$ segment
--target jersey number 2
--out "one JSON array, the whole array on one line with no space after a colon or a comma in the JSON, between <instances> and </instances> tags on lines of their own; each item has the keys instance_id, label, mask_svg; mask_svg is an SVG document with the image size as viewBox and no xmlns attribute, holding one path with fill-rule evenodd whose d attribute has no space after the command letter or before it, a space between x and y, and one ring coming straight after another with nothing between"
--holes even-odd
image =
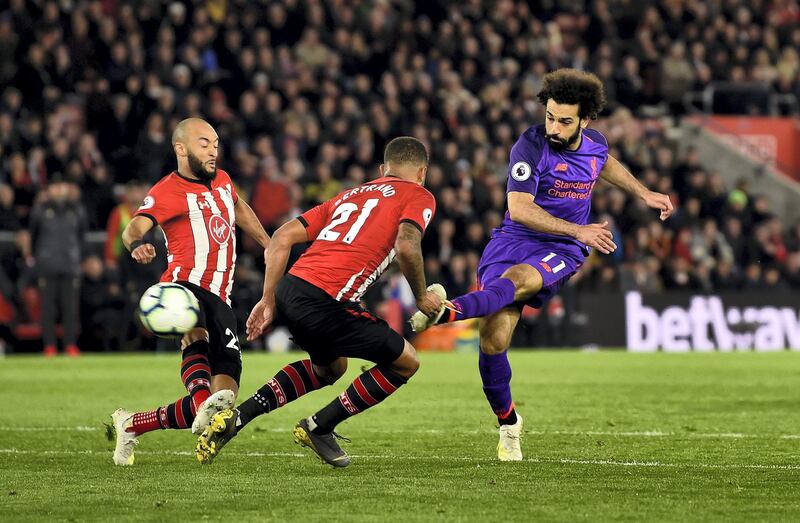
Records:
<instances>
[{"instance_id":1,"label":"jersey number 2","mask_svg":"<svg viewBox=\"0 0 800 523\"><path fill-rule=\"evenodd\" d=\"M318 234L317 239L328 241L337 241L342 233L333 231L335 227L347 222L353 213L358 210L358 205L351 202L347 202L339 205L334 211L332 221ZM368 218L373 209L377 206L379 199L370 199L365 202L361 211L356 220L345 235L342 241L350 245L353 242Z\"/></svg>"},{"instance_id":2,"label":"jersey number 2","mask_svg":"<svg viewBox=\"0 0 800 523\"><path fill-rule=\"evenodd\" d=\"M234 349L240 352L242 352L238 344L238 340L235 333L229 328L226 328L225 333L230 339L226 346L227 348Z\"/></svg>"}]
</instances>

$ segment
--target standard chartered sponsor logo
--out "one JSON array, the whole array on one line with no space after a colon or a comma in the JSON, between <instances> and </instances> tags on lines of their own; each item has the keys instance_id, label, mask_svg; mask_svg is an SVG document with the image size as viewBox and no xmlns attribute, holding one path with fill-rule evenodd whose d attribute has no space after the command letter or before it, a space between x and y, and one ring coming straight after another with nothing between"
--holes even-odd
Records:
<instances>
[{"instance_id":1,"label":"standard chartered sponsor logo","mask_svg":"<svg viewBox=\"0 0 800 523\"><path fill-rule=\"evenodd\" d=\"M625 298L626 333L628 350L635 352L651 352L661 349L666 352L709 351L726 351L753 349L760 351L777 351L787 349L800 350L800 311L793 307L760 306L726 307L721 297L712 295L691 297L687 306L672 305L660 311L643 303L642 294L630 291Z\"/></svg>"}]
</instances>

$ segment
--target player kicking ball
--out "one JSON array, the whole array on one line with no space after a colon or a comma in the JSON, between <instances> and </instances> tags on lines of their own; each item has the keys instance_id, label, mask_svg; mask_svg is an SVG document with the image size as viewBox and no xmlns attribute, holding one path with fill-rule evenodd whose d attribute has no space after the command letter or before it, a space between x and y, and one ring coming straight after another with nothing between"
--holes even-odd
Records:
<instances>
[{"instance_id":1,"label":"player kicking ball","mask_svg":"<svg viewBox=\"0 0 800 523\"><path fill-rule=\"evenodd\" d=\"M188 393L174 403L149 411L132 413L120 408L111 415L117 444L112 458L116 465L133 465L137 436L151 431L163 429L186 429L194 424L205 427L213 413L234 404L242 368L236 328L236 319L230 305L236 254L235 226L239 226L266 249L270 239L248 204L238 198L229 175L217 167L219 139L213 128L202 119L190 118L180 122L171 137L179 168L155 184L123 232L122 240L137 263L150 263L157 255L154 246L143 241L144 235L157 224L163 229L168 245L168 267L161 278L161 282L177 282L194 294L200 303L200 318L196 327L187 332L181 339L182 358L181 379ZM211 392L218 393L210 400Z\"/></svg>"},{"instance_id":2,"label":"player kicking ball","mask_svg":"<svg viewBox=\"0 0 800 523\"><path fill-rule=\"evenodd\" d=\"M335 383L346 371L348 358L366 359L377 364L362 374L332 402L294 427L293 435L296 442L311 449L325 462L336 467L346 467L351 459L339 445L334 430L341 422L385 400L413 376L420 365L414 347L383 321L362 308L358 302L396 257L422 312L433 314L441 308L442 300L435 293L427 292L420 243L425 230L435 211L435 199L423 186L427 169L428 157L424 144L410 136L393 139L386 147L378 179L346 191L282 226L273 236L268 255L263 295L247 321L248 339L255 339L275 320L288 326L295 342L309 354L309 358L286 365L255 394L235 409L226 409L213 416L210 426L201 434L196 447L196 456L201 463L208 463L216 457L224 445L256 417L270 412L310 392ZM288 256L293 244L314 242L284 277Z\"/></svg>"},{"instance_id":3,"label":"player kicking ball","mask_svg":"<svg viewBox=\"0 0 800 523\"><path fill-rule=\"evenodd\" d=\"M607 141L601 133L586 126L603 109L605 98L602 83L595 75L571 69L560 69L546 75L538 99L545 108L545 124L531 127L523 133L511 150L508 170L507 197L508 212L483 252L477 271L480 290L455 298L432 319L425 311L415 313L411 319L412 329L419 333L432 325L481 317L479 367L485 395L499 422L498 459L505 461L517 461L523 458L520 442L523 420L515 409L510 387L512 372L506 353L524 305L541 309L582 265L591 247L607 255L617 249L607 223L590 223L592 190L599 177L619 187L659 212L663 221L673 213L673 206L666 195L650 191L633 177L616 159L609 155ZM441 285L430 287L444 298Z\"/></svg>"}]
</instances>

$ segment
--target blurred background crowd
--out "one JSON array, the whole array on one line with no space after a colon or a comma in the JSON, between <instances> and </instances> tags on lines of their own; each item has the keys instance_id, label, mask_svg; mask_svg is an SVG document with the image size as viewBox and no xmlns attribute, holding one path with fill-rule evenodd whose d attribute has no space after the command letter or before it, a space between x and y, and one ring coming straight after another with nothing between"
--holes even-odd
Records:
<instances>
[{"instance_id":1,"label":"blurred background crowd","mask_svg":"<svg viewBox=\"0 0 800 523\"><path fill-rule=\"evenodd\" d=\"M39 341L48 299L76 304L81 347L114 350L153 346L133 320L136 300L157 279L165 264L133 265L119 235L151 184L175 168L169 137L176 122L188 116L202 116L215 126L222 141L222 165L270 232L303 210L376 176L384 145L394 136L408 134L424 140L432 153L427 185L438 201L438 213L423 242L429 281L442 281L453 295L470 289L481 250L503 215L508 152L521 131L543 121L542 107L534 100L545 73L560 66L594 71L603 80L610 103L594 126L606 134L612 153L649 187L671 195L680 211L666 222L615 188L598 183L593 200L595 219L610 221L619 249L610 256L593 254L572 286L579 291L640 289L651 293L674 288L708 291L767 287L777 292L800 288L800 224L783 223L770 212L770 202L748 184L726 185L719 173L701 167L696 150L678 151L671 128L685 109L683 94L715 82L750 82L770 92L800 95L800 9L796 0L584 0L478 1L347 0L67 1L9 0L0 15L0 322L0 338ZM258 246L244 239L238 261L233 305L244 319L259 294L262 270ZM388 278L370 299L381 302L391 298L408 308L413 302L397 278ZM56 336L75 337L62 320ZM785 104L779 111L795 115L797 106ZM763 110L756 102L747 112Z\"/></svg>"}]
</instances>

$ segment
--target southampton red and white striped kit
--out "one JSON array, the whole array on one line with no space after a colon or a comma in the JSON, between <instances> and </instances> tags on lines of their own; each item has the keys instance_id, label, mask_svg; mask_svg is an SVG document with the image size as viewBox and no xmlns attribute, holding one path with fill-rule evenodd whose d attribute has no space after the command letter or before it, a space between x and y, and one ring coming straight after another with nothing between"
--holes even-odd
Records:
<instances>
[{"instance_id":1,"label":"southampton red and white striped kit","mask_svg":"<svg viewBox=\"0 0 800 523\"><path fill-rule=\"evenodd\" d=\"M336 300L358 302L396 257L394 246L400 222L408 222L424 232L434 215L436 206L435 200L431 193L418 184L395 177L384 177L343 192L334 198L304 213L299 219L306 228L309 240L313 240L311 247L304 253L289 272L323 290Z\"/></svg>"},{"instance_id":2,"label":"southampton red and white striped kit","mask_svg":"<svg viewBox=\"0 0 800 523\"><path fill-rule=\"evenodd\" d=\"M168 254L168 267L161 278L161 282L187 281L207 290L218 296L229 305L236 257L235 214L234 207L238 198L229 175L224 170L217 170L216 177L209 182L187 179L174 172L165 177L153 186L136 214L148 217L163 228L166 237Z\"/></svg>"}]
</instances>

